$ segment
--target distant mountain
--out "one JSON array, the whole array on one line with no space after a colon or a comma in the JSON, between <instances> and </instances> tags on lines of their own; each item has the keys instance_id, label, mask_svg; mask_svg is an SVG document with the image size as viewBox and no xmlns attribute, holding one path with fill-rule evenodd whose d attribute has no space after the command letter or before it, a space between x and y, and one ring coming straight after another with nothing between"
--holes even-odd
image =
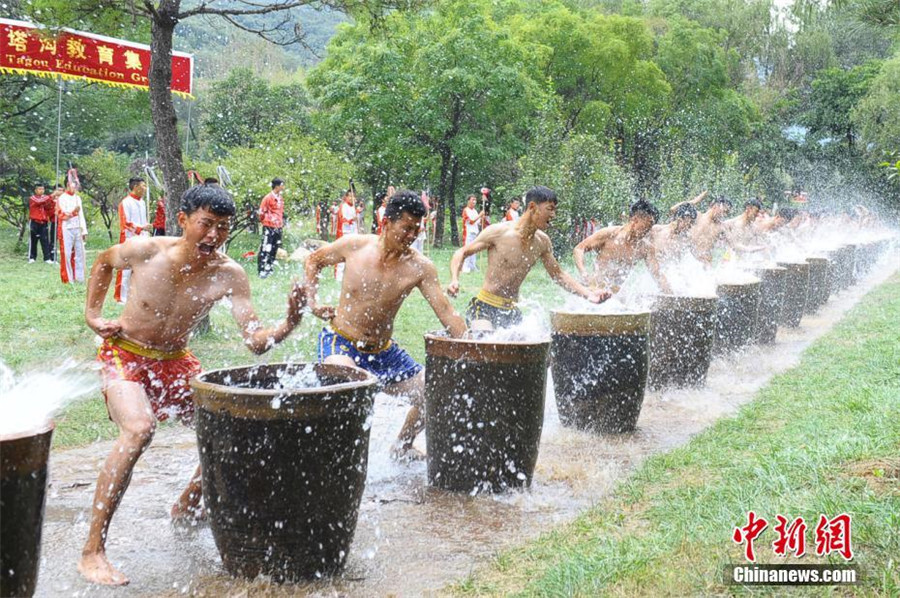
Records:
<instances>
[{"instance_id":1,"label":"distant mountain","mask_svg":"<svg viewBox=\"0 0 900 598\"><path fill-rule=\"evenodd\" d=\"M175 49L193 54L195 58L195 76L198 80L222 78L234 66L248 66L263 75L275 73L292 73L299 68L313 66L323 57L328 42L335 33L338 25L349 20L345 14L325 8L319 9L305 6L293 10L241 18L239 22L243 25L257 29L270 29L269 36L284 39L291 38L295 25L299 24L308 48L298 44L283 46L265 41L256 35L245 31L217 16L194 17L181 22L176 29Z\"/></svg>"}]
</instances>

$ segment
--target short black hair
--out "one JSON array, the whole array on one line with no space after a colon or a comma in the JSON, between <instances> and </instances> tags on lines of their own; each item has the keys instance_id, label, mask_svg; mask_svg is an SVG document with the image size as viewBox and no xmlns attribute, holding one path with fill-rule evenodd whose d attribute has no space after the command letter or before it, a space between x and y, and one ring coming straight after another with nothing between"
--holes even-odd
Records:
<instances>
[{"instance_id":1,"label":"short black hair","mask_svg":"<svg viewBox=\"0 0 900 598\"><path fill-rule=\"evenodd\" d=\"M133 190L135 186L139 184L140 183L145 182L143 178L141 177L131 177L128 182L128 186L129 190Z\"/></svg>"},{"instance_id":2,"label":"short black hair","mask_svg":"<svg viewBox=\"0 0 900 598\"><path fill-rule=\"evenodd\" d=\"M688 218L693 221L695 221L698 215L696 208L692 204L686 203L681 205L675 210L673 218L676 220L684 218Z\"/></svg>"},{"instance_id":3,"label":"short black hair","mask_svg":"<svg viewBox=\"0 0 900 598\"><path fill-rule=\"evenodd\" d=\"M34 186L35 190L36 188L45 187L45 184L40 182L37 182Z\"/></svg>"},{"instance_id":4,"label":"short black hair","mask_svg":"<svg viewBox=\"0 0 900 598\"><path fill-rule=\"evenodd\" d=\"M711 207L717 204L722 204L730 208L733 206L733 202L723 195L715 197L712 201L710 205Z\"/></svg>"},{"instance_id":5,"label":"short black hair","mask_svg":"<svg viewBox=\"0 0 900 598\"><path fill-rule=\"evenodd\" d=\"M744 203L744 207L745 209L749 207L755 207L760 210L764 209L763 203L757 198L754 198L749 200Z\"/></svg>"},{"instance_id":6,"label":"short black hair","mask_svg":"<svg viewBox=\"0 0 900 598\"><path fill-rule=\"evenodd\" d=\"M798 211L793 208L782 208L778 210L777 215L783 218L789 222L794 219L798 215Z\"/></svg>"},{"instance_id":7,"label":"short black hair","mask_svg":"<svg viewBox=\"0 0 900 598\"><path fill-rule=\"evenodd\" d=\"M548 202L552 202L558 205L558 198L555 191L545 186L541 186L539 185L532 188L527 191L525 197L526 206L531 203L540 204Z\"/></svg>"},{"instance_id":8,"label":"short black hair","mask_svg":"<svg viewBox=\"0 0 900 598\"><path fill-rule=\"evenodd\" d=\"M381 203L387 198L387 193L383 191L379 191L375 193L374 198L375 202L380 204Z\"/></svg>"},{"instance_id":9,"label":"short black hair","mask_svg":"<svg viewBox=\"0 0 900 598\"><path fill-rule=\"evenodd\" d=\"M231 194L217 184L204 184L191 187L183 194L180 208L185 214L189 215L201 208L206 208L214 214L221 216L234 216L236 212L236 207Z\"/></svg>"},{"instance_id":10,"label":"short black hair","mask_svg":"<svg viewBox=\"0 0 900 598\"><path fill-rule=\"evenodd\" d=\"M424 204L418 194L410 190L397 190L390 198L384 213L384 217L390 221L395 222L401 218L403 213L407 213L416 218L422 218L426 216L427 212Z\"/></svg>"},{"instance_id":11,"label":"short black hair","mask_svg":"<svg viewBox=\"0 0 900 598\"><path fill-rule=\"evenodd\" d=\"M219 184L219 180L217 178L213 177L206 177L203 182L204 185L217 185Z\"/></svg>"},{"instance_id":12,"label":"short black hair","mask_svg":"<svg viewBox=\"0 0 900 598\"><path fill-rule=\"evenodd\" d=\"M631 205L630 212L630 217L633 217L638 214L644 214L649 215L653 220L655 224L658 221L659 215L658 209L649 202L645 200L639 200Z\"/></svg>"},{"instance_id":13,"label":"short black hair","mask_svg":"<svg viewBox=\"0 0 900 598\"><path fill-rule=\"evenodd\" d=\"M283 180L279 178L275 178L271 181L271 185L272 189L274 189L279 186L284 184Z\"/></svg>"}]
</instances>

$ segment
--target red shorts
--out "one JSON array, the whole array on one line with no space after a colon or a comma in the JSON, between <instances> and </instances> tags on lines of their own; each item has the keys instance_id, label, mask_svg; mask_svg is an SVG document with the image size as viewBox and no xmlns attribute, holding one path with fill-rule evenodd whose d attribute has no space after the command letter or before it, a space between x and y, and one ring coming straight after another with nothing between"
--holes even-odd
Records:
<instances>
[{"instance_id":1,"label":"red shorts","mask_svg":"<svg viewBox=\"0 0 900 598\"><path fill-rule=\"evenodd\" d=\"M98 361L102 362L103 391L106 398L106 385L115 380L131 381L141 384L145 391L156 419L161 422L172 416L187 421L192 419L194 408L189 380L202 371L199 360L187 349L172 353L166 353L142 346L120 338L106 339L98 351Z\"/></svg>"}]
</instances>

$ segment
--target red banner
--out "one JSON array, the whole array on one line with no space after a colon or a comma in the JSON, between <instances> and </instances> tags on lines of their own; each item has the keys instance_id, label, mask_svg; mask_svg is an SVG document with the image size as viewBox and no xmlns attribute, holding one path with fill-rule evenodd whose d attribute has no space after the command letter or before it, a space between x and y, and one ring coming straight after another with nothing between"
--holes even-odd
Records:
<instances>
[{"instance_id":1,"label":"red banner","mask_svg":"<svg viewBox=\"0 0 900 598\"><path fill-rule=\"evenodd\" d=\"M148 89L149 85L148 74L151 54L149 46L93 34L64 29L54 33L37 28L30 23L0 18L0 73L30 74L44 77L57 76L67 79L77 79L95 81L109 86ZM193 61L192 55L180 52L173 52L171 90L180 95L191 97Z\"/></svg>"}]
</instances>

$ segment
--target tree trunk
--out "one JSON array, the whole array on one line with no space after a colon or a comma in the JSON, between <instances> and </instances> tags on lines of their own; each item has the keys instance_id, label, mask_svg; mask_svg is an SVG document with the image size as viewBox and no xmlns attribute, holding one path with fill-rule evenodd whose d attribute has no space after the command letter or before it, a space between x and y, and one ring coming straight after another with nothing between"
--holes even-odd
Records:
<instances>
[{"instance_id":1,"label":"tree trunk","mask_svg":"<svg viewBox=\"0 0 900 598\"><path fill-rule=\"evenodd\" d=\"M443 242L444 232L446 228L445 221L447 211L453 203L450 193L451 172L452 162L450 149L446 148L440 152L441 158L440 174L438 195L442 205L436 216L435 229L434 246L439 248L443 246ZM449 215L452 223L453 219L453 212L450 210Z\"/></svg>"},{"instance_id":2,"label":"tree trunk","mask_svg":"<svg viewBox=\"0 0 900 598\"><path fill-rule=\"evenodd\" d=\"M149 88L151 113L156 137L157 155L163 175L167 192L166 207L166 226L168 235L179 235L177 219L183 193L188 189L177 128L177 118L171 94L171 66L174 30L176 26L180 0L162 0L155 15L151 18L151 61L149 71Z\"/></svg>"},{"instance_id":3,"label":"tree trunk","mask_svg":"<svg viewBox=\"0 0 900 598\"><path fill-rule=\"evenodd\" d=\"M455 200L455 190L457 185L459 170L459 164L458 160L455 156L452 161L449 192L448 197L449 212L451 217L450 225L451 235L451 242L456 248L462 245L460 238L458 224L456 216L457 212Z\"/></svg>"}]
</instances>

